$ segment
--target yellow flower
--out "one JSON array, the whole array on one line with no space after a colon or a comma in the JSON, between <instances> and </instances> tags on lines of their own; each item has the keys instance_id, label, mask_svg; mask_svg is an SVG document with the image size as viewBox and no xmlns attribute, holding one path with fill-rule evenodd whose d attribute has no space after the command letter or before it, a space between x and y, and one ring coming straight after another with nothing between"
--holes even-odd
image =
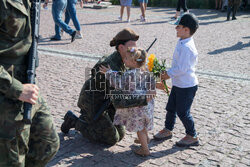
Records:
<instances>
[{"instance_id":1,"label":"yellow flower","mask_svg":"<svg viewBox=\"0 0 250 167\"><path fill-rule=\"evenodd\" d=\"M160 79L160 78L162 71L165 71L166 69L165 61L167 60L164 60L160 62L158 60L154 54L150 54L150 56L148 58L148 65L147 63L149 71L152 72L155 77ZM167 91L167 93L169 97L169 92L168 87L165 80L163 80L162 82L164 85L166 93Z\"/></svg>"},{"instance_id":2,"label":"yellow flower","mask_svg":"<svg viewBox=\"0 0 250 167\"><path fill-rule=\"evenodd\" d=\"M151 72L154 66L154 62L155 58L156 58L154 54L150 54L150 56L148 58L148 68L150 72Z\"/></svg>"}]
</instances>

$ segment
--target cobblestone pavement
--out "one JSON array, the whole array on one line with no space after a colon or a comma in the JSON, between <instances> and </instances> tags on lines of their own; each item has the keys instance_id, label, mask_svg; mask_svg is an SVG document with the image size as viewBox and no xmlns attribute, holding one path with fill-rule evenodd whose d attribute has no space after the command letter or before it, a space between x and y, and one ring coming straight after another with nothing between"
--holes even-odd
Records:
<instances>
[{"instance_id":1,"label":"cobblestone pavement","mask_svg":"<svg viewBox=\"0 0 250 167\"><path fill-rule=\"evenodd\" d=\"M40 31L42 38L39 44L40 64L38 71L39 86L51 109L61 141L61 147L55 158L47 165L55 167L74 166L72 167L91 166L101 167L126 166L161 166L165 167L178 166L220 166L224 167L235 166L239 167L250 166L250 88L250 63L249 59L250 49L250 12L239 12L237 20L226 22L226 14L212 10L205 10L191 9L190 11L196 14L200 21L200 27L194 37L199 54L199 62L197 68L197 72L200 82L198 91L191 111L195 120L195 124L201 143L199 147L183 148L175 147L174 143L185 135L183 126L178 119L174 131L174 137L170 140L161 142L152 140L150 144L151 155L146 158L135 156L131 150L139 146L132 144L136 134L127 132L125 138L115 146L111 147L91 142L81 136L78 132L71 130L69 134L65 136L59 131L63 116L67 110L73 110L77 115L79 110L76 105L81 87L86 79L85 70L93 66L99 57L113 52L114 48L109 47L109 42L118 31L125 27L130 27L140 34L138 45L146 49L154 39L159 39L150 51L162 59L166 59L169 67L177 40L174 26L168 23L176 10L172 8L148 8L147 13L148 22L143 23L139 22L140 8L131 8L131 23L115 21L119 14L119 5L110 8L97 10L88 8L78 9L77 13L83 30L83 39L70 43L70 36L65 34L62 41L55 42L49 41L49 37L53 35L54 31L51 9L41 11L41 27ZM150 137L163 128L165 116L165 108L168 97L162 92L158 90L156 99L154 123L154 130L150 132Z\"/></svg>"}]
</instances>

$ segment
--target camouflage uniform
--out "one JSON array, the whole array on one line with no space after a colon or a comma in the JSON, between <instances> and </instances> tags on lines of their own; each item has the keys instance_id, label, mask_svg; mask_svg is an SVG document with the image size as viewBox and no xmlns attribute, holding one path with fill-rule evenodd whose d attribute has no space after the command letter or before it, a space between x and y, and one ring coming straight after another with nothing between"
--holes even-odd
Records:
<instances>
[{"instance_id":1,"label":"camouflage uniform","mask_svg":"<svg viewBox=\"0 0 250 167\"><path fill-rule=\"evenodd\" d=\"M59 148L59 138L56 132L52 117L46 103L40 94L36 105L33 105L31 114L32 120L32 125L27 125L22 122L23 116L23 102L19 101L18 99L23 89L22 83L24 83L26 79L26 55L31 45L30 4L29 0L0 0L0 166L3 167L21 167L25 166L36 167L45 166L48 162L56 153Z\"/></svg>"},{"instance_id":2,"label":"camouflage uniform","mask_svg":"<svg viewBox=\"0 0 250 167\"><path fill-rule=\"evenodd\" d=\"M232 10L232 20L234 20L237 18L235 16L239 6L240 6L241 2L241 0L228 0L228 4L227 15L227 20L230 20L230 15Z\"/></svg>"},{"instance_id":3,"label":"camouflage uniform","mask_svg":"<svg viewBox=\"0 0 250 167\"><path fill-rule=\"evenodd\" d=\"M120 53L116 51L108 57L103 57L93 68L91 73L91 77L84 84L79 97L78 105L81 110L81 114L80 118L76 123L75 128L81 132L84 137L86 137L92 141L96 141L113 145L115 144L123 138L125 134L125 130L123 126L117 125L113 125L113 121L115 113L114 105L117 108L122 108L136 106L145 105L147 104L146 100L146 96L134 97L127 99L123 99L122 97L113 99L112 102L102 115L96 121L92 121L101 105L102 106L105 101L105 95L110 92L111 88L108 81L106 81L103 74L98 73L100 65L110 66L111 69L115 71L124 71L125 69ZM87 125L83 124L81 120L87 121ZM117 94L121 94L123 92L116 92ZM101 85L99 89L98 85Z\"/></svg>"}]
</instances>

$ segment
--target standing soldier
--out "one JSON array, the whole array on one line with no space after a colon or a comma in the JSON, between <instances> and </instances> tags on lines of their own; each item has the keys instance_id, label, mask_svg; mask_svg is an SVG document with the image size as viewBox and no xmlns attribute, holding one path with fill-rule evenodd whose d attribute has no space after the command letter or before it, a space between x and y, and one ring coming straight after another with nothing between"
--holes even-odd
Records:
<instances>
[{"instance_id":1,"label":"standing soldier","mask_svg":"<svg viewBox=\"0 0 250 167\"><path fill-rule=\"evenodd\" d=\"M35 84L25 84L27 77L26 71L27 67L28 52L32 43L30 13L31 4L29 0L0 0L0 166L3 167L36 167L44 167L59 149L59 139L52 118L45 100L40 96L39 89ZM33 104L31 114L32 125L25 124L23 120L23 106L24 102Z\"/></svg>"},{"instance_id":2,"label":"standing soldier","mask_svg":"<svg viewBox=\"0 0 250 167\"><path fill-rule=\"evenodd\" d=\"M236 20L236 17L235 16L239 6L240 6L241 2L241 0L228 0L228 4L227 15L227 21L231 20L230 19L231 12L232 10L232 20Z\"/></svg>"},{"instance_id":3,"label":"standing soldier","mask_svg":"<svg viewBox=\"0 0 250 167\"><path fill-rule=\"evenodd\" d=\"M68 111L64 117L64 121L61 127L62 133L68 133L70 128L74 128L82 133L82 135L90 140L108 144L113 146L123 138L125 134L125 130L123 126L119 125L113 125L113 121L115 113L115 108L123 108L137 106L147 105L146 96L133 97L126 99L123 98L123 96L119 96L121 92L117 93L115 97L111 100L112 102L111 104L105 97L112 89L102 73L99 72L99 67L102 65L109 67L114 71L118 71L122 72L125 71L125 66L127 58L130 54L127 47L136 47L136 42L139 37L134 31L128 28L125 28L116 35L110 43L110 47L115 46L117 51L106 57L105 56L92 68L91 73L91 77L84 84L80 94L78 102L78 107L82 110L80 111L81 115L78 119L71 111Z\"/></svg>"}]
</instances>

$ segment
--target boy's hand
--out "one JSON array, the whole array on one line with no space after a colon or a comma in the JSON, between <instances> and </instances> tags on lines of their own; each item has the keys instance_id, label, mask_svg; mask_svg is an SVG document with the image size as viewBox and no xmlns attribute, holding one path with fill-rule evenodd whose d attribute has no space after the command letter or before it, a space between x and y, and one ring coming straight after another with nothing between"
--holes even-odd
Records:
<instances>
[{"instance_id":1,"label":"boy's hand","mask_svg":"<svg viewBox=\"0 0 250 167\"><path fill-rule=\"evenodd\" d=\"M167 91L163 83L164 82L157 82L156 84L156 88L162 90L164 90L167 94ZM171 88L170 87L167 88L168 90L169 93Z\"/></svg>"},{"instance_id":2,"label":"boy's hand","mask_svg":"<svg viewBox=\"0 0 250 167\"><path fill-rule=\"evenodd\" d=\"M161 80L166 80L170 78L167 73L168 72L164 71L162 72L160 78L161 76Z\"/></svg>"},{"instance_id":3,"label":"boy's hand","mask_svg":"<svg viewBox=\"0 0 250 167\"><path fill-rule=\"evenodd\" d=\"M165 88L162 82L156 82L155 87L158 89L164 90Z\"/></svg>"},{"instance_id":4,"label":"boy's hand","mask_svg":"<svg viewBox=\"0 0 250 167\"><path fill-rule=\"evenodd\" d=\"M106 67L102 65L99 67L99 71L103 74L104 74L111 69L109 65L107 66L109 67Z\"/></svg>"}]
</instances>

